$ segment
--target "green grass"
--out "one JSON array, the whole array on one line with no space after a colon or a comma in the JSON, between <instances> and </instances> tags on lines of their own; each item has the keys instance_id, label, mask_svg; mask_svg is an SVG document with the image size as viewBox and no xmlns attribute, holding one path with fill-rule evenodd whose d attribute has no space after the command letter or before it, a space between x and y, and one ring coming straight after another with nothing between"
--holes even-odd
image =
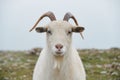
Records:
<instances>
[{"instance_id":1,"label":"green grass","mask_svg":"<svg viewBox=\"0 0 120 80\"><path fill-rule=\"evenodd\" d=\"M32 75L34 66L38 56L25 54L24 52L7 52L5 53L0 53L0 80L32 80Z\"/></svg>"},{"instance_id":2,"label":"green grass","mask_svg":"<svg viewBox=\"0 0 120 80\"><path fill-rule=\"evenodd\" d=\"M111 53L106 52L98 53L100 52L90 53L92 52L85 53L81 49L81 54L80 54L82 61L83 61L87 76L87 80L120 80L120 51L116 52L109 52ZM24 50L23 52L6 51L2 52L1 50L0 55L0 80L32 80L33 69L37 60L38 56L35 55L25 54Z\"/></svg>"},{"instance_id":3,"label":"green grass","mask_svg":"<svg viewBox=\"0 0 120 80\"><path fill-rule=\"evenodd\" d=\"M83 60L87 75L87 80L120 80L120 52L116 53L99 53L85 54L80 54L80 55L82 59Z\"/></svg>"}]
</instances>

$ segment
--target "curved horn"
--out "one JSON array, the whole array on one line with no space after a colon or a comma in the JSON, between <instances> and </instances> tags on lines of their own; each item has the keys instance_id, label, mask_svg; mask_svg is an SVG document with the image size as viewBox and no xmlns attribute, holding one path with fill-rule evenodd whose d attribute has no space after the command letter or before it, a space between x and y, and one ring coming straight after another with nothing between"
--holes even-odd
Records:
<instances>
[{"instance_id":1,"label":"curved horn","mask_svg":"<svg viewBox=\"0 0 120 80\"><path fill-rule=\"evenodd\" d=\"M56 18L53 12L49 11L47 12L40 17L33 27L29 30L30 32L36 27L40 20L44 18L45 17L49 17L51 21L57 20L56 19Z\"/></svg>"},{"instance_id":2,"label":"curved horn","mask_svg":"<svg viewBox=\"0 0 120 80\"><path fill-rule=\"evenodd\" d=\"M68 21L71 17L73 19L76 25L78 25L78 23L75 17L69 12L67 12L64 17L63 20Z\"/></svg>"}]
</instances>

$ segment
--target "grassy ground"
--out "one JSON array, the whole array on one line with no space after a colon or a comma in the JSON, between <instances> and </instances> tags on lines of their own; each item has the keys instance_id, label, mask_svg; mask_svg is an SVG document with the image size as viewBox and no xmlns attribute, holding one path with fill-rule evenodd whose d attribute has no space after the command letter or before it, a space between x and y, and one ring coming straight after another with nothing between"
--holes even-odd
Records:
<instances>
[{"instance_id":1,"label":"grassy ground","mask_svg":"<svg viewBox=\"0 0 120 80\"><path fill-rule=\"evenodd\" d=\"M97 52L91 53L89 50L88 53L85 53L86 50L81 50L81 54L80 55L82 59L86 70L87 76L87 80L120 80L120 51L114 52L115 51L111 52L102 52L102 53ZM25 52L21 52L7 51L5 52L1 51L0 54L0 80L32 80L32 75L34 66L36 61L38 57L38 56L35 55L25 54Z\"/></svg>"}]
</instances>

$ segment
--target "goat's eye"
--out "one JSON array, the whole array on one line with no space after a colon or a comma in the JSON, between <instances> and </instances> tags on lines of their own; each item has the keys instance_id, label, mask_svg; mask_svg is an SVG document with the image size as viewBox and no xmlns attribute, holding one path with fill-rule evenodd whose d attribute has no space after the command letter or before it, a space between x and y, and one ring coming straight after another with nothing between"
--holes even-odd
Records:
<instances>
[{"instance_id":1,"label":"goat's eye","mask_svg":"<svg viewBox=\"0 0 120 80\"><path fill-rule=\"evenodd\" d=\"M67 35L68 34L69 36L72 32L73 31L68 31Z\"/></svg>"},{"instance_id":2,"label":"goat's eye","mask_svg":"<svg viewBox=\"0 0 120 80\"><path fill-rule=\"evenodd\" d=\"M47 33L52 35L52 33L49 29L47 32Z\"/></svg>"}]
</instances>

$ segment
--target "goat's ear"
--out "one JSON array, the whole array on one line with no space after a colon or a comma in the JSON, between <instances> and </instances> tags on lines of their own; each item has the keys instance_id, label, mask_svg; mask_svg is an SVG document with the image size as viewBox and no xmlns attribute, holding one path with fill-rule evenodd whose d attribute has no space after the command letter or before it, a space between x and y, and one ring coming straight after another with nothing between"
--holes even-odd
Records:
<instances>
[{"instance_id":1,"label":"goat's ear","mask_svg":"<svg viewBox=\"0 0 120 80\"><path fill-rule=\"evenodd\" d=\"M72 32L80 33L80 34L83 40L84 38L82 34L82 32L86 29L83 27L76 26L78 27L73 27L72 30Z\"/></svg>"},{"instance_id":2,"label":"goat's ear","mask_svg":"<svg viewBox=\"0 0 120 80\"><path fill-rule=\"evenodd\" d=\"M36 30L36 32L40 33L48 31L47 30L47 28L43 27L38 27L34 30Z\"/></svg>"},{"instance_id":3,"label":"goat's ear","mask_svg":"<svg viewBox=\"0 0 120 80\"><path fill-rule=\"evenodd\" d=\"M77 26L79 27L74 27L72 28L72 32L74 32L79 33L84 31L86 29L83 27L81 27Z\"/></svg>"}]
</instances>

